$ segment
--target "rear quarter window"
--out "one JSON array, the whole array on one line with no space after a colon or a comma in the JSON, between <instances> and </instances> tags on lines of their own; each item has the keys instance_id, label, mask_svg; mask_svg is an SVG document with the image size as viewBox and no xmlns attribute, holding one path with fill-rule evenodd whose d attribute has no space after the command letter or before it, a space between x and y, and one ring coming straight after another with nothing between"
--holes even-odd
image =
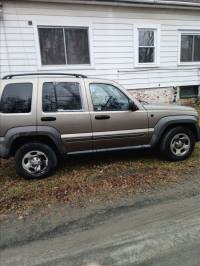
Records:
<instances>
[{"instance_id":1,"label":"rear quarter window","mask_svg":"<svg viewBox=\"0 0 200 266\"><path fill-rule=\"evenodd\" d=\"M32 93L32 89L33 87L32 83L13 83L11 84L7 84L4 89L2 95L0 105L0 111L3 113L27 113L31 112Z\"/></svg>"}]
</instances>

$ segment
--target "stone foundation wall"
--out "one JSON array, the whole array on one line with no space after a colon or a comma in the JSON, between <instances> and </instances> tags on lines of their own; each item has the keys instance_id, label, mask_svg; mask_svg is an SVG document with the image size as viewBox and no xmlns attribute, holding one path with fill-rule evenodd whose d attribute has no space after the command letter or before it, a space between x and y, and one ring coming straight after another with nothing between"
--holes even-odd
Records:
<instances>
[{"instance_id":1,"label":"stone foundation wall","mask_svg":"<svg viewBox=\"0 0 200 266\"><path fill-rule=\"evenodd\" d=\"M179 87L169 87L167 88L161 88L143 89L129 90L129 91L136 99L149 102L150 103L174 103L186 105L190 105L200 102L200 93L198 99L194 98L184 99L180 99Z\"/></svg>"},{"instance_id":2,"label":"stone foundation wall","mask_svg":"<svg viewBox=\"0 0 200 266\"><path fill-rule=\"evenodd\" d=\"M157 102L162 103L171 103L174 101L175 95L175 91L172 87L170 88L159 88L145 89L129 90L129 91L136 99L149 102L149 103L153 103Z\"/></svg>"}]
</instances>

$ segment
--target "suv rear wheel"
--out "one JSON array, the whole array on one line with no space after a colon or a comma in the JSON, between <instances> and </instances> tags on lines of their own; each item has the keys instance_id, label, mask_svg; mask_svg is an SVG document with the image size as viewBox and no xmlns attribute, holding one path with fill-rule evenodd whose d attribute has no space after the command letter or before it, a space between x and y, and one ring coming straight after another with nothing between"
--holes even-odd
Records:
<instances>
[{"instance_id":1,"label":"suv rear wheel","mask_svg":"<svg viewBox=\"0 0 200 266\"><path fill-rule=\"evenodd\" d=\"M165 158L172 161L178 161L187 159L192 153L194 149L195 145L195 138L193 134L189 129L181 127L177 127L170 130L166 133L161 143L161 151Z\"/></svg>"},{"instance_id":2,"label":"suv rear wheel","mask_svg":"<svg viewBox=\"0 0 200 266\"><path fill-rule=\"evenodd\" d=\"M52 148L45 144L41 143L28 143L19 148L15 154L15 158L16 170L19 175L22 176L27 179L35 179L44 178L51 175L56 169L57 167L57 157L55 152Z\"/></svg>"}]
</instances>

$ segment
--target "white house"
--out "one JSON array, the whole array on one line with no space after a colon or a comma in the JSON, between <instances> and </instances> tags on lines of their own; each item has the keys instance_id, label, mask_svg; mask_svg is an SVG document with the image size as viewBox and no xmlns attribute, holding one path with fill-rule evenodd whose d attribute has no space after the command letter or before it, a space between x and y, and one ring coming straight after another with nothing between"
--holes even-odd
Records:
<instances>
[{"instance_id":1,"label":"white house","mask_svg":"<svg viewBox=\"0 0 200 266\"><path fill-rule=\"evenodd\" d=\"M180 98L196 97L199 93L200 79L200 0L101 0L84 1L80 0L33 0L15 1L5 0L0 2L0 77L11 73L38 72L69 72L81 73L93 77L113 79L141 98L154 101L174 101Z\"/></svg>"}]
</instances>

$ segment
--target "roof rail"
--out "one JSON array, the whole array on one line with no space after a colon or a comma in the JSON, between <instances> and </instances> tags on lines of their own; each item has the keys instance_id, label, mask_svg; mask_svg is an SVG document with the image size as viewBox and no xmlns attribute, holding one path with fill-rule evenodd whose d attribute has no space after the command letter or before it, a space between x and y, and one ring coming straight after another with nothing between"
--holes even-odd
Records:
<instances>
[{"instance_id":1,"label":"roof rail","mask_svg":"<svg viewBox=\"0 0 200 266\"><path fill-rule=\"evenodd\" d=\"M36 76L49 75L66 76L73 76L77 78L87 78L87 76L81 74L67 73L26 73L22 74L12 74L4 76L2 79L6 80L7 79L12 79L14 77L32 76Z\"/></svg>"}]
</instances>

